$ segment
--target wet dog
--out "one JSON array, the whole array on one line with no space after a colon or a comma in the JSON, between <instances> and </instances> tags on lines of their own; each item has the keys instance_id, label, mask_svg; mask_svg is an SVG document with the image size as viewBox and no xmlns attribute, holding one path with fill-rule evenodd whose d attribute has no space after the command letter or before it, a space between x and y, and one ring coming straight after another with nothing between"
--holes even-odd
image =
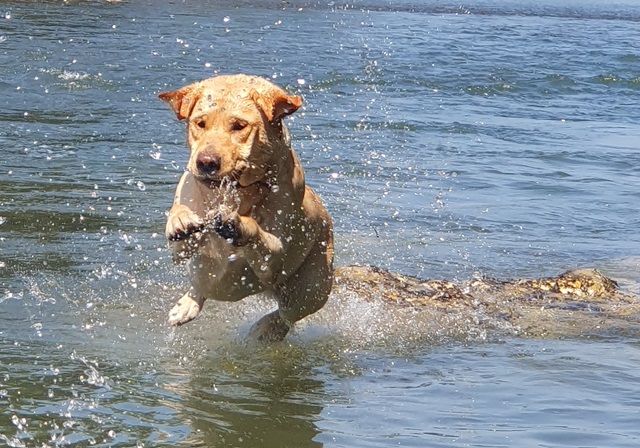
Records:
<instances>
[{"instance_id":1,"label":"wet dog","mask_svg":"<svg viewBox=\"0 0 640 448\"><path fill-rule=\"evenodd\" d=\"M259 340L282 340L295 322L320 309L327 300L333 282L333 237L331 217L314 191L306 185L303 170L290 142L289 133L282 120L303 105L300 96L293 96L265 79L243 75L216 76L170 92L161 93L159 97L170 105L179 119L187 122L187 139L190 153L186 171L179 181L166 226L166 234L174 259L186 261L191 287L169 312L169 323L181 325L195 318L200 312L206 299L233 301L261 292L272 293L277 300L278 309L260 319L251 329L250 336Z\"/></svg>"}]
</instances>

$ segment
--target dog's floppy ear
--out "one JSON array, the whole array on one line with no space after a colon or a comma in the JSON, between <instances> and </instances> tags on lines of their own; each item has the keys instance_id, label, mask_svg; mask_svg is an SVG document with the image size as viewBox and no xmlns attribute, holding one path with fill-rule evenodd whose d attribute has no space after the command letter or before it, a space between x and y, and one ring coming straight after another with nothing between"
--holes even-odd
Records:
<instances>
[{"instance_id":1,"label":"dog's floppy ear","mask_svg":"<svg viewBox=\"0 0 640 448\"><path fill-rule=\"evenodd\" d=\"M200 89L195 85L193 84L174 91L165 92L158 94L159 98L168 103L176 114L177 118L181 120L188 118L191 114L196 103L200 96Z\"/></svg>"},{"instance_id":2,"label":"dog's floppy ear","mask_svg":"<svg viewBox=\"0 0 640 448\"><path fill-rule=\"evenodd\" d=\"M262 110L269 122L273 123L293 113L301 107L303 102L302 97L289 95L284 91L280 89L275 89L272 91L264 94L258 93L255 89L251 93L251 97L258 105Z\"/></svg>"}]
</instances>

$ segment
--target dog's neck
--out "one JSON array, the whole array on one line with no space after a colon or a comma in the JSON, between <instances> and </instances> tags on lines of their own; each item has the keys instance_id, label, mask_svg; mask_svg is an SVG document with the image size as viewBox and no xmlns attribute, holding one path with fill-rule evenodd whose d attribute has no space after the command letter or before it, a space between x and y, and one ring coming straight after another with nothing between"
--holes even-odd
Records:
<instances>
[{"instance_id":1,"label":"dog's neck","mask_svg":"<svg viewBox=\"0 0 640 448\"><path fill-rule=\"evenodd\" d=\"M238 186L237 190L240 201L240 214L248 213L251 208L266 202L285 200L288 203L301 204L304 196L305 188L305 183L304 174L297 156L290 146L286 146L278 149L278 154L281 154L263 179L243 187Z\"/></svg>"},{"instance_id":2,"label":"dog's neck","mask_svg":"<svg viewBox=\"0 0 640 448\"><path fill-rule=\"evenodd\" d=\"M290 192L294 201L299 200L301 201L304 194L305 186L305 182L304 173L297 155L290 145L288 144L281 148L283 156L279 158L272 175L269 178L270 190L282 190L285 192Z\"/></svg>"}]
</instances>

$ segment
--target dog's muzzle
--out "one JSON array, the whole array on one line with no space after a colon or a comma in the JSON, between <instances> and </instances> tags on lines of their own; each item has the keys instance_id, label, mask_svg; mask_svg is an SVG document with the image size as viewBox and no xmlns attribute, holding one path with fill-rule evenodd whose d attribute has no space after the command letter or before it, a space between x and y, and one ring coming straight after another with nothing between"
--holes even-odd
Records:
<instances>
[{"instance_id":1,"label":"dog's muzzle","mask_svg":"<svg viewBox=\"0 0 640 448\"><path fill-rule=\"evenodd\" d=\"M209 179L214 179L216 178L221 166L221 160L218 156L203 154L198 157L196 161L196 168L201 177Z\"/></svg>"}]
</instances>

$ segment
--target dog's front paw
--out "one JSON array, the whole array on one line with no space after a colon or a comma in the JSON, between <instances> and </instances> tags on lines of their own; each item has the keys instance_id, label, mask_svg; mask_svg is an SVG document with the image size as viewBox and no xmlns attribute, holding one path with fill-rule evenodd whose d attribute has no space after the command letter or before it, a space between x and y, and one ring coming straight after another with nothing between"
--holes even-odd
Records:
<instances>
[{"instance_id":1,"label":"dog's front paw","mask_svg":"<svg viewBox=\"0 0 640 448\"><path fill-rule=\"evenodd\" d=\"M237 212L225 213L219 212L214 215L212 222L212 228L219 236L225 239L235 246L240 246L246 244L246 242L242 230L242 224L240 216Z\"/></svg>"},{"instance_id":2,"label":"dog's front paw","mask_svg":"<svg viewBox=\"0 0 640 448\"><path fill-rule=\"evenodd\" d=\"M187 207L181 205L171 209L166 225L165 234L168 241L181 241L186 239L195 233L202 231L204 227L204 221L195 213Z\"/></svg>"},{"instance_id":3,"label":"dog's front paw","mask_svg":"<svg viewBox=\"0 0 640 448\"><path fill-rule=\"evenodd\" d=\"M200 312L205 300L193 298L188 292L176 303L170 311L168 321L169 325L176 326L184 324L196 318Z\"/></svg>"}]
</instances>

